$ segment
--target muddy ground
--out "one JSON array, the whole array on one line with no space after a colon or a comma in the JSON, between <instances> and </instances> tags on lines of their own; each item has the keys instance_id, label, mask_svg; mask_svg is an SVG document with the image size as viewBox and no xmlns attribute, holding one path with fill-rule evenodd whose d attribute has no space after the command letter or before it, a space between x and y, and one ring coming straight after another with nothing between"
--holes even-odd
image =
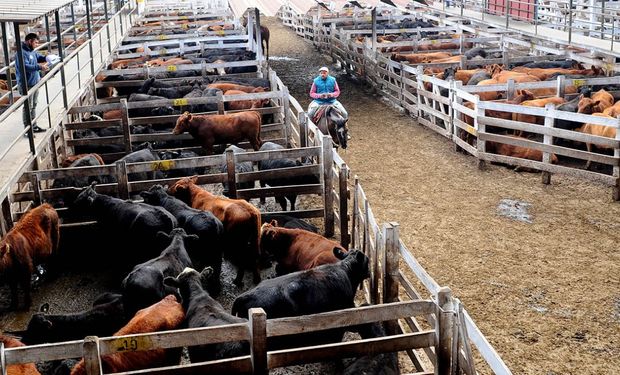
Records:
<instances>
[{"instance_id":1,"label":"muddy ground","mask_svg":"<svg viewBox=\"0 0 620 375\"><path fill-rule=\"evenodd\" d=\"M581 179L554 175L550 185L542 185L540 174L518 173L501 166L490 165L484 170L478 170L476 159L453 151L452 143L393 108L380 97L373 95L367 84L336 69L330 58L322 56L310 45L275 19L266 19L271 31L271 65L304 107L309 103L308 90L320 66L327 65L338 80L342 93L340 100L349 112L352 138L347 151L340 154L359 178L379 222L397 221L400 225L400 236L412 253L439 284L448 286L463 303L481 330L515 374L611 374L620 372L620 204L611 200L611 188ZM528 205L529 222L518 220L522 215L502 216L499 211L508 203L502 200L515 200ZM295 60L282 60L278 57L289 57Z\"/></svg>"}]
</instances>

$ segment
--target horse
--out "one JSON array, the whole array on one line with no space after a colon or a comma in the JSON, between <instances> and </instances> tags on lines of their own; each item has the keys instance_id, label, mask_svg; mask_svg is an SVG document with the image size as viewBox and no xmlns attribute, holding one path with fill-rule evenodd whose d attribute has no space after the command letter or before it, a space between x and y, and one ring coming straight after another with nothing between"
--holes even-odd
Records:
<instances>
[{"instance_id":1,"label":"horse","mask_svg":"<svg viewBox=\"0 0 620 375\"><path fill-rule=\"evenodd\" d=\"M347 146L348 130L347 124L348 120L349 119L344 117L336 107L328 104L329 105L321 105L315 115L313 120L317 125L323 134L330 135L335 147L341 147L346 150Z\"/></svg>"}]
</instances>

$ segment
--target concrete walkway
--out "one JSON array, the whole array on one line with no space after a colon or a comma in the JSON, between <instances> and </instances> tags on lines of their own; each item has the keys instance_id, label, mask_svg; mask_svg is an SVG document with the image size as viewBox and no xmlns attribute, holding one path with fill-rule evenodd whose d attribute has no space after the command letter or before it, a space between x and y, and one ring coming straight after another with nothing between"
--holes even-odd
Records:
<instances>
[{"instance_id":1,"label":"concrete walkway","mask_svg":"<svg viewBox=\"0 0 620 375\"><path fill-rule=\"evenodd\" d=\"M569 33L564 31L554 29L544 25L535 25L531 23L510 19L509 21L508 30L513 30L527 35L536 37L551 41L569 44ZM620 57L620 42L615 42L612 44L611 40L603 40L598 38L586 36L574 31L572 32L570 44L587 49L594 49L606 53L612 53ZM463 9L463 17L471 20L476 21L502 29L506 29L506 17L497 15L485 14L475 10ZM453 15L460 16L461 12L461 8L449 7L443 8L443 3L437 2L432 5L435 10L443 11L448 14Z\"/></svg>"}]
</instances>

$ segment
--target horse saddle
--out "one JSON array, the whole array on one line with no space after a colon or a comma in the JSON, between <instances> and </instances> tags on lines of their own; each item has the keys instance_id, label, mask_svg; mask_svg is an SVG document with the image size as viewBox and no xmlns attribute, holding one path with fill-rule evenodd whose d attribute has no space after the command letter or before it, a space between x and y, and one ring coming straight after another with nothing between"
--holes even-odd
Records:
<instances>
[{"instance_id":1,"label":"horse saddle","mask_svg":"<svg viewBox=\"0 0 620 375\"><path fill-rule=\"evenodd\" d=\"M322 118L324 118L327 112L327 111L331 106L332 110L335 110L338 114L342 115L342 113L335 107L330 104L325 104L327 105L323 105L319 106L312 118L312 121L316 124L318 124Z\"/></svg>"}]
</instances>

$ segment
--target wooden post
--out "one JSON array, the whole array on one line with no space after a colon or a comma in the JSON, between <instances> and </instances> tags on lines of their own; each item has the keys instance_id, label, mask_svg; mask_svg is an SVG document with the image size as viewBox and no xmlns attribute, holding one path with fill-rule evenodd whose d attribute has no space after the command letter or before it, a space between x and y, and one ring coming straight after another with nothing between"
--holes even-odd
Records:
<instances>
[{"instance_id":1,"label":"wooden post","mask_svg":"<svg viewBox=\"0 0 620 375\"><path fill-rule=\"evenodd\" d=\"M474 126L477 136L477 148L478 154L477 156L479 161L478 166L480 170L484 169L486 164L485 161L480 158L482 153L486 153L486 141L480 139L479 135L486 131L484 123L480 123L479 118L485 117L485 110L479 107L480 100L478 95L476 95L476 99L474 103L475 104L474 109L475 109Z\"/></svg>"},{"instance_id":2,"label":"wooden post","mask_svg":"<svg viewBox=\"0 0 620 375\"><path fill-rule=\"evenodd\" d=\"M560 97L564 97L565 93L565 76L563 75L561 75L557 77L557 96Z\"/></svg>"},{"instance_id":3,"label":"wooden post","mask_svg":"<svg viewBox=\"0 0 620 375\"><path fill-rule=\"evenodd\" d=\"M260 61L263 59L262 42L261 36L260 21L260 12L258 8L254 8L255 18L256 42L258 45L256 51L257 51L256 56L257 60Z\"/></svg>"},{"instance_id":4,"label":"wooden post","mask_svg":"<svg viewBox=\"0 0 620 375\"><path fill-rule=\"evenodd\" d=\"M341 237L340 242L343 247L348 248L350 242L349 231L349 217L348 208L349 194L348 185L349 169L346 164L347 163L342 163L339 168L339 193L340 199L339 203L340 225L340 231Z\"/></svg>"},{"instance_id":5,"label":"wooden post","mask_svg":"<svg viewBox=\"0 0 620 375\"><path fill-rule=\"evenodd\" d=\"M376 51L377 37L377 32L376 17L377 19L376 12L376 8L373 8L371 12L372 28L372 49L373 55Z\"/></svg>"},{"instance_id":6,"label":"wooden post","mask_svg":"<svg viewBox=\"0 0 620 375\"><path fill-rule=\"evenodd\" d=\"M120 100L121 108L121 123L123 135L124 146L127 153L132 153L132 148L130 136L129 115L128 113L127 100L123 98Z\"/></svg>"},{"instance_id":7,"label":"wooden post","mask_svg":"<svg viewBox=\"0 0 620 375\"><path fill-rule=\"evenodd\" d=\"M359 214L359 196L358 198L359 190L359 178L356 174L354 177L354 188L352 214L351 239L350 244L351 248L356 248L357 242Z\"/></svg>"},{"instance_id":8,"label":"wooden post","mask_svg":"<svg viewBox=\"0 0 620 375\"><path fill-rule=\"evenodd\" d=\"M513 100L515 95L515 82L513 79L509 79L507 82L507 87L506 96L507 100Z\"/></svg>"},{"instance_id":9,"label":"wooden post","mask_svg":"<svg viewBox=\"0 0 620 375\"><path fill-rule=\"evenodd\" d=\"M100 357L99 352L99 344L97 336L88 336L84 339L83 350L83 356L87 375L99 375L103 373L101 365Z\"/></svg>"},{"instance_id":10,"label":"wooden post","mask_svg":"<svg viewBox=\"0 0 620 375\"><path fill-rule=\"evenodd\" d=\"M457 152L461 151L461 147L457 144L456 139L459 138L459 129L461 129L454 124L454 118L457 117L459 112L453 110L453 116L452 120L453 124L452 128L453 132L452 135L452 139L454 147L454 151ZM453 97L453 101L461 105L463 101L461 97L455 92L462 89L462 81L454 81L453 92L454 92Z\"/></svg>"},{"instance_id":11,"label":"wooden post","mask_svg":"<svg viewBox=\"0 0 620 375\"><path fill-rule=\"evenodd\" d=\"M614 187L613 185L612 197L614 201L620 201L620 167L616 165L612 169L612 173L616 181ZM617 122L619 127L616 129L616 133L615 140L620 141L620 121ZM619 159L620 155L620 150L617 146L614 150L614 157ZM620 120L620 116L617 118Z\"/></svg>"},{"instance_id":12,"label":"wooden post","mask_svg":"<svg viewBox=\"0 0 620 375\"><path fill-rule=\"evenodd\" d=\"M383 303L387 303L398 302L399 281L399 256L400 252L399 229L399 225L393 221L384 225L385 245L383 248L384 252L382 257L383 283ZM386 323L387 333L392 335L397 333L398 325L398 321L391 321Z\"/></svg>"},{"instance_id":13,"label":"wooden post","mask_svg":"<svg viewBox=\"0 0 620 375\"><path fill-rule=\"evenodd\" d=\"M9 231L14 225L11 209L11 204L8 197L6 197L2 202L2 214L4 219L6 232L5 233Z\"/></svg>"},{"instance_id":14,"label":"wooden post","mask_svg":"<svg viewBox=\"0 0 620 375\"><path fill-rule=\"evenodd\" d=\"M33 200L36 206L40 205L41 204L40 187L40 183L38 175L36 173L32 173L31 178L31 183L33 190L34 195L34 199Z\"/></svg>"},{"instance_id":15,"label":"wooden post","mask_svg":"<svg viewBox=\"0 0 620 375\"><path fill-rule=\"evenodd\" d=\"M306 112L301 112L300 111L298 120L299 126L300 147L307 147L308 141L308 126L307 121L308 121Z\"/></svg>"},{"instance_id":16,"label":"wooden post","mask_svg":"<svg viewBox=\"0 0 620 375\"><path fill-rule=\"evenodd\" d=\"M59 155L57 151L56 140L54 133L50 138L50 148L52 151L52 156L51 160L52 164L52 167L56 169L60 167L59 166L58 159ZM62 133L62 127L59 132Z\"/></svg>"},{"instance_id":17,"label":"wooden post","mask_svg":"<svg viewBox=\"0 0 620 375\"><path fill-rule=\"evenodd\" d=\"M129 199L129 192L128 179L126 161L124 160L120 160L116 162L117 181L117 186L118 194L119 198L124 199Z\"/></svg>"},{"instance_id":18,"label":"wooden post","mask_svg":"<svg viewBox=\"0 0 620 375\"><path fill-rule=\"evenodd\" d=\"M545 117L544 124L545 128L549 129L554 127L555 119L549 115L549 112L555 110L555 106L552 104L547 104L545 107ZM550 184L551 180L551 173L543 170L542 175L542 180L543 184ZM547 152L543 152L542 162L546 164L551 164L551 153ZM553 136L545 134L542 142L546 145L553 145ZM558 79L558 86L560 85L560 81Z\"/></svg>"},{"instance_id":19,"label":"wooden post","mask_svg":"<svg viewBox=\"0 0 620 375\"><path fill-rule=\"evenodd\" d=\"M255 375L268 375L267 352L266 312L261 308L250 308L249 313L250 318L249 320L251 352L251 358L253 373Z\"/></svg>"},{"instance_id":20,"label":"wooden post","mask_svg":"<svg viewBox=\"0 0 620 375\"><path fill-rule=\"evenodd\" d=\"M292 134L291 123L290 110L289 91L287 87L285 86L282 91L282 107L283 113L282 120L284 124L284 133L286 141L286 147L290 147L291 143Z\"/></svg>"},{"instance_id":21,"label":"wooden post","mask_svg":"<svg viewBox=\"0 0 620 375\"><path fill-rule=\"evenodd\" d=\"M439 307L437 315L438 325L437 323L438 342L436 348L436 354L437 365L436 374L441 375L451 375L452 353L451 343L452 339L452 334L453 314L451 290L447 287L443 287L439 289L437 296L437 300Z\"/></svg>"},{"instance_id":22,"label":"wooden post","mask_svg":"<svg viewBox=\"0 0 620 375\"><path fill-rule=\"evenodd\" d=\"M248 34L248 38L249 50L252 51L254 50L254 20L253 13L250 9L250 11L248 11L246 27Z\"/></svg>"},{"instance_id":23,"label":"wooden post","mask_svg":"<svg viewBox=\"0 0 620 375\"><path fill-rule=\"evenodd\" d=\"M216 94L218 110L218 114L224 114L225 110L225 106L224 102L223 95L222 91L218 91Z\"/></svg>"},{"instance_id":24,"label":"wooden post","mask_svg":"<svg viewBox=\"0 0 620 375\"><path fill-rule=\"evenodd\" d=\"M332 140L331 136L326 135L322 135L321 139L323 162L324 188L324 207L325 229L324 233L325 237L329 237L333 236L335 223L334 220L334 212L333 175L332 171L333 159L333 153Z\"/></svg>"},{"instance_id":25,"label":"wooden post","mask_svg":"<svg viewBox=\"0 0 620 375\"><path fill-rule=\"evenodd\" d=\"M228 193L230 198L237 199L236 178L235 157L234 153L232 149L227 149L225 152L228 180Z\"/></svg>"}]
</instances>

